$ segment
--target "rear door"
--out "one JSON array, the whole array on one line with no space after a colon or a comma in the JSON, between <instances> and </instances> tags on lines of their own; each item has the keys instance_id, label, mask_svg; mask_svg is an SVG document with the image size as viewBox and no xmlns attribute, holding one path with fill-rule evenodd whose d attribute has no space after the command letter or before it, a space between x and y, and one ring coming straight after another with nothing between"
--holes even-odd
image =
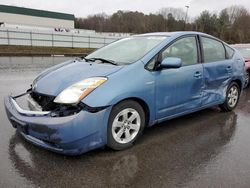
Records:
<instances>
[{"instance_id":1,"label":"rear door","mask_svg":"<svg viewBox=\"0 0 250 188\"><path fill-rule=\"evenodd\" d=\"M201 40L203 56L204 79L204 84L202 101L202 105L207 105L220 102L224 100L223 96L228 85L231 80L231 79L233 72L233 60L229 59L227 59L226 52L225 48L223 43L215 39L203 36L200 37Z\"/></svg>"}]
</instances>

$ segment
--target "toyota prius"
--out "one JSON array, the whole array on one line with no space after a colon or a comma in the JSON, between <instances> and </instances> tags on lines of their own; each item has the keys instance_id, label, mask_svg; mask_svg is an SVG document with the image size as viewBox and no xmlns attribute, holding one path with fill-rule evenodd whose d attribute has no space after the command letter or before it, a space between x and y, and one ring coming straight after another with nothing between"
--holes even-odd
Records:
<instances>
[{"instance_id":1,"label":"toyota prius","mask_svg":"<svg viewBox=\"0 0 250 188\"><path fill-rule=\"evenodd\" d=\"M35 79L28 90L22 94L5 97L5 107L8 117L14 128L28 141L36 145L58 153L69 155L77 155L100 147L107 146L115 150L123 150L133 145L142 134L145 128L161 122L206 108L217 105L224 111L232 111L237 105L244 82L244 59L232 48L224 42L212 36L203 33L193 32L173 32L169 33L152 33L133 36L119 40L97 50L85 57L73 59L45 70ZM29 108L24 108L17 100L25 97Z\"/></svg>"}]
</instances>

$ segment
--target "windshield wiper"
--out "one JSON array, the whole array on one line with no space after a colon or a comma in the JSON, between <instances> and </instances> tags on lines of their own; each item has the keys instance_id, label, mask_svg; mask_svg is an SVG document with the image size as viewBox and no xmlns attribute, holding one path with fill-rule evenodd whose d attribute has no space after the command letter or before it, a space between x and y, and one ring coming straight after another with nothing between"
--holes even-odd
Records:
<instances>
[{"instance_id":1,"label":"windshield wiper","mask_svg":"<svg viewBox=\"0 0 250 188\"><path fill-rule=\"evenodd\" d=\"M84 60L86 62L90 61L93 62L93 60L88 59L84 57L77 57L73 60L78 61L83 61Z\"/></svg>"},{"instance_id":2,"label":"windshield wiper","mask_svg":"<svg viewBox=\"0 0 250 188\"><path fill-rule=\"evenodd\" d=\"M91 61L92 59L92 61L99 60L104 63L108 63L113 65L117 65L117 63L116 63L112 60L110 60L102 58L89 58L91 59L87 59Z\"/></svg>"},{"instance_id":3,"label":"windshield wiper","mask_svg":"<svg viewBox=\"0 0 250 188\"><path fill-rule=\"evenodd\" d=\"M91 61L91 62L95 61L93 59L89 59L84 57L85 56L83 56L75 58L78 60L85 60L87 62Z\"/></svg>"}]
</instances>

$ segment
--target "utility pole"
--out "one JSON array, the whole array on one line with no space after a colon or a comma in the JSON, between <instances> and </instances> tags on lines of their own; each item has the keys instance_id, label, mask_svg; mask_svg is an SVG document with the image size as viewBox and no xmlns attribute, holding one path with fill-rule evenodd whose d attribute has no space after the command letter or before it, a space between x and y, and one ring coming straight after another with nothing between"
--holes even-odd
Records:
<instances>
[{"instance_id":1,"label":"utility pole","mask_svg":"<svg viewBox=\"0 0 250 188\"><path fill-rule=\"evenodd\" d=\"M186 13L184 23L184 31L186 27L186 24L188 13L189 6L188 5L184 6L186 7Z\"/></svg>"}]
</instances>

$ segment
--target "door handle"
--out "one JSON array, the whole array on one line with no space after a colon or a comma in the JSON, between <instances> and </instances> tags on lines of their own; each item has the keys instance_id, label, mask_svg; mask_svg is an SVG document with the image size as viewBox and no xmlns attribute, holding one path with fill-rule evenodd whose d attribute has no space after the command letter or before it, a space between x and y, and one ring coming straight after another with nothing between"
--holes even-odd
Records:
<instances>
[{"instance_id":1,"label":"door handle","mask_svg":"<svg viewBox=\"0 0 250 188\"><path fill-rule=\"evenodd\" d=\"M228 66L226 69L227 72L230 73L232 72L232 66Z\"/></svg>"},{"instance_id":2,"label":"door handle","mask_svg":"<svg viewBox=\"0 0 250 188\"><path fill-rule=\"evenodd\" d=\"M195 78L201 78L202 75L201 72L197 71L194 75Z\"/></svg>"}]
</instances>

